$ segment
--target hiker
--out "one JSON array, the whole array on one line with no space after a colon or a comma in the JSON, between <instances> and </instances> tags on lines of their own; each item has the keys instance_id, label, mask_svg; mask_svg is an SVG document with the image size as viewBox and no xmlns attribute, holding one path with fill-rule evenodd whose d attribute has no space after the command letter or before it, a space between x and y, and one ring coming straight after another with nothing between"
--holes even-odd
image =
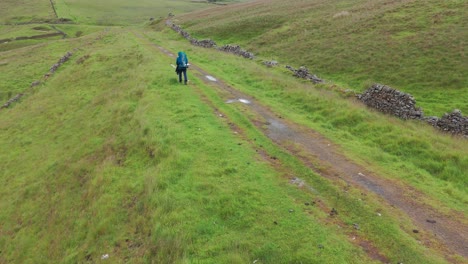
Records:
<instances>
[{"instance_id":1,"label":"hiker","mask_svg":"<svg viewBox=\"0 0 468 264\"><path fill-rule=\"evenodd\" d=\"M182 72L184 76L184 82L186 85L188 81L187 76L187 69L189 65L187 56L184 52L180 51L178 53L178 57L176 60L176 65L177 65L176 69L176 73L178 74L180 84L182 81Z\"/></svg>"}]
</instances>

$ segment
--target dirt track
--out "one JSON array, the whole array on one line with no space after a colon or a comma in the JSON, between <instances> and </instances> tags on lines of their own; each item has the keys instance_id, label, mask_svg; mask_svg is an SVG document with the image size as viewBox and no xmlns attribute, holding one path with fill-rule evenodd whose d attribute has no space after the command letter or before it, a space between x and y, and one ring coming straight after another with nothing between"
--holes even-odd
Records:
<instances>
[{"instance_id":1,"label":"dirt track","mask_svg":"<svg viewBox=\"0 0 468 264\"><path fill-rule=\"evenodd\" d=\"M445 214L428 205L423 202L425 195L410 187L396 181L383 178L343 156L339 148L320 134L290 121L283 119L267 108L263 106L248 95L242 93L231 87L202 69L192 64L190 71L202 80L229 95L229 99L244 99L250 101L246 105L257 118L250 121L264 132L272 141L300 159L315 171L324 177L334 180L343 180L352 186L361 189L365 192L371 192L381 197L382 203L395 208L412 219L413 223L419 229L434 235L430 239L438 242L422 241L426 246L443 252L449 262L455 261L449 256L455 253L468 259L468 227L464 222L464 216L457 213ZM174 57L173 53L154 44L152 45L168 56ZM317 162L321 165L314 166ZM137 34L140 39L144 38ZM300 155L296 153L304 153Z\"/></svg>"}]
</instances>

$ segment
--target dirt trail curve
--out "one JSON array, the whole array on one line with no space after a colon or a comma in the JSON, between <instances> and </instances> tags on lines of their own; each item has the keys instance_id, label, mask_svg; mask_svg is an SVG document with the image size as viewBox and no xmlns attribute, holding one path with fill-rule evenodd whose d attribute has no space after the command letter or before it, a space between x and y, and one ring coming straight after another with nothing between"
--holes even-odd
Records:
<instances>
[{"instance_id":1,"label":"dirt trail curve","mask_svg":"<svg viewBox=\"0 0 468 264\"><path fill-rule=\"evenodd\" d=\"M249 101L248 108L264 120L251 120L260 129L274 142L296 156L322 176L334 180L344 180L349 184L376 194L382 198L384 203L400 210L411 218L415 226L430 233L434 234L434 239L438 240L444 247L442 250L450 262L450 254L456 253L468 259L468 227L464 215L460 213L445 214L424 203L423 194L414 189L395 181L380 177L362 166L351 161L341 154L339 148L320 134L288 120L283 119L267 108L263 106L250 96L235 89L191 63L190 71L195 73L206 82L229 94L231 99L244 99ZM150 44L172 58L176 58L173 53L155 44ZM321 170L310 164L317 162L320 164ZM306 153L307 157L296 154L298 153ZM136 33L140 39L148 40ZM431 246L430 242L425 246Z\"/></svg>"}]
</instances>

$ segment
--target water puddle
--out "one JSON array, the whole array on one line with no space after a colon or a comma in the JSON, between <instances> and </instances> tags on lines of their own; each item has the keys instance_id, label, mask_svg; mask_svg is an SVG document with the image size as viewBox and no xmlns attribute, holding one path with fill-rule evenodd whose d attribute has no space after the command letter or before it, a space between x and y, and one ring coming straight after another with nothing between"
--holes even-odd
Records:
<instances>
[{"instance_id":1,"label":"water puddle","mask_svg":"<svg viewBox=\"0 0 468 264\"><path fill-rule=\"evenodd\" d=\"M225 103L229 104L233 103L240 102L244 104L251 104L251 102L249 100L240 98L241 99L230 99L225 102Z\"/></svg>"},{"instance_id":2,"label":"water puddle","mask_svg":"<svg viewBox=\"0 0 468 264\"><path fill-rule=\"evenodd\" d=\"M207 74L206 78L211 81L215 82L218 80L212 76L208 75Z\"/></svg>"},{"instance_id":3,"label":"water puddle","mask_svg":"<svg viewBox=\"0 0 468 264\"><path fill-rule=\"evenodd\" d=\"M298 186L298 188L305 188L311 192L315 194L319 194L318 191L311 186L309 185L303 180L299 178L295 177L294 176L291 180L290 178L290 184L292 184Z\"/></svg>"}]
</instances>

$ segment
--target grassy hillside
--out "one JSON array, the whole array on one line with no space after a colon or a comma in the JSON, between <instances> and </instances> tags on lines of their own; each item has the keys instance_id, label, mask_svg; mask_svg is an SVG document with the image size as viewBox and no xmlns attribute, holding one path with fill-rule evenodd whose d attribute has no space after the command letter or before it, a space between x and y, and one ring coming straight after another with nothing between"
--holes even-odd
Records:
<instances>
[{"instance_id":1,"label":"grassy hillside","mask_svg":"<svg viewBox=\"0 0 468 264\"><path fill-rule=\"evenodd\" d=\"M176 22L197 38L210 38L221 44L236 43L265 59L275 59L285 64L290 64L296 67L304 65L323 78L334 81L358 91L362 91L370 84L374 82L382 83L412 94L428 115L438 115L458 109L468 113L468 67L465 42L468 37L466 29L468 25L468 7L464 1L454 0L444 1L430 0L422 2L418 1L359 0L355 1L327 1L321 0L299 1L255 1L228 7L221 7L178 17Z\"/></svg>"},{"instance_id":2,"label":"grassy hillside","mask_svg":"<svg viewBox=\"0 0 468 264\"><path fill-rule=\"evenodd\" d=\"M176 0L142 0L129 2L128 0L97 1L91 0L56 0L56 8L59 16L69 18L78 23L85 24L110 25L117 25L140 24L152 18L166 17L169 13L178 14L185 13L203 8L211 7L212 5L204 1Z\"/></svg>"},{"instance_id":3,"label":"grassy hillside","mask_svg":"<svg viewBox=\"0 0 468 264\"><path fill-rule=\"evenodd\" d=\"M68 38L6 43L0 45L0 100L5 101L18 93L26 93L20 101L0 112L0 263L360 263L465 263L467 259L441 240L410 215L376 193L352 184L340 177L326 178L317 172L330 169L305 153L291 151L273 142L262 130L262 120L244 104L226 104L226 91L204 80L205 76L189 68L189 86L179 85L172 67L175 59L162 53L155 43L172 52L186 50L192 63L253 98L284 120L301 125L304 131L317 131L331 140L350 161L368 168L379 176L412 190L407 199L419 201L435 213L429 217L452 217L462 232L467 223L468 187L468 140L442 133L421 122L400 120L371 111L342 93L333 84L315 85L295 78L284 68L268 68L257 62L213 50L194 47L157 19L159 32L143 25L151 17L166 16L168 11L178 14L197 8L206 9L207 4L182 1L120 1L92 2L56 0L59 17L73 18L73 24L38 23L27 11L30 5L17 5L28 18L17 18L18 14L8 14L10 20L35 22L27 25L0 25L0 39L58 30L67 33ZM266 2L262 0L175 17L181 21L187 17L186 27L200 35L207 29L218 43L237 42L257 50L263 58L280 59L282 48L267 56L278 44L256 43L270 34L301 30L293 26L307 15L363 8L363 1L341 1L337 7L328 1ZM393 9L398 3L384 5L380 0L366 6L366 14ZM46 80L43 75L69 50L73 56ZM255 30L236 34L238 24L259 22ZM336 74L338 82L360 82L344 70ZM463 102L463 88L452 88L458 96L453 103ZM219 27L198 23L217 20ZM293 39L285 38L283 44L291 45ZM304 186L294 182L295 177L303 180ZM41 85L28 88L38 79ZM306 62L314 56L306 52ZM377 56L385 56L380 48Z\"/></svg>"},{"instance_id":4,"label":"grassy hillside","mask_svg":"<svg viewBox=\"0 0 468 264\"><path fill-rule=\"evenodd\" d=\"M250 127L236 106L221 103L222 110L251 135L269 152L283 160L287 174L301 175L313 183L318 193L306 193L289 183L282 170L270 165L254 150L259 147L248 142L254 139L244 138L230 130L230 125L217 115L196 91L200 89L219 102L211 88L193 78L194 88L178 86L169 63L173 61L127 31L112 30L107 32L73 41L60 41L52 46L57 52L78 49L71 60L46 82L12 109L2 111L0 117L0 143L6 151L1 153L1 221L0 262L58 263L99 262L104 254L109 254L109 261L120 263L244 263L248 262L269 263L377 263L352 238L352 224L358 221L364 230L354 235L371 242L389 260L410 262L443 263L439 253L426 251L406 230L411 230L412 224L404 217L393 218L395 213L391 208L382 208L377 200L367 199L364 204L357 199L362 194L356 190L340 198L341 188L315 174L276 147L257 131ZM334 206L341 212L339 217L331 218L327 212ZM305 201L317 201L326 208L305 206ZM240 64L242 60L223 55ZM389 217L378 218L376 211ZM161 42L164 36L154 35Z\"/></svg>"},{"instance_id":5,"label":"grassy hillside","mask_svg":"<svg viewBox=\"0 0 468 264\"><path fill-rule=\"evenodd\" d=\"M290 214L288 209L301 210L292 197L288 199L288 188L279 187L279 175L257 157L255 151L246 145L209 109L191 89L177 87L166 58L138 43L132 35L113 31L100 38L56 43L53 49L64 52L79 46L73 58L53 77L15 108L1 113L0 140L3 149L10 150L1 152L1 214L0 263L59 263L98 262L103 254L110 254L110 261L116 263L184 263L188 261L206 260L210 263L243 263L261 259L268 263L312 260L319 252L325 262L359 261L368 258L341 235L302 214ZM78 64L78 60L86 55L90 57ZM316 246L321 243L327 246L322 250ZM35 52L47 53L46 49Z\"/></svg>"},{"instance_id":6,"label":"grassy hillside","mask_svg":"<svg viewBox=\"0 0 468 264\"><path fill-rule=\"evenodd\" d=\"M15 0L2 0L0 3L0 24L11 24L31 22L35 21L40 22L46 20L51 20L55 19L55 15L51 6L51 2L48 0L28 0L19 2Z\"/></svg>"}]
</instances>

